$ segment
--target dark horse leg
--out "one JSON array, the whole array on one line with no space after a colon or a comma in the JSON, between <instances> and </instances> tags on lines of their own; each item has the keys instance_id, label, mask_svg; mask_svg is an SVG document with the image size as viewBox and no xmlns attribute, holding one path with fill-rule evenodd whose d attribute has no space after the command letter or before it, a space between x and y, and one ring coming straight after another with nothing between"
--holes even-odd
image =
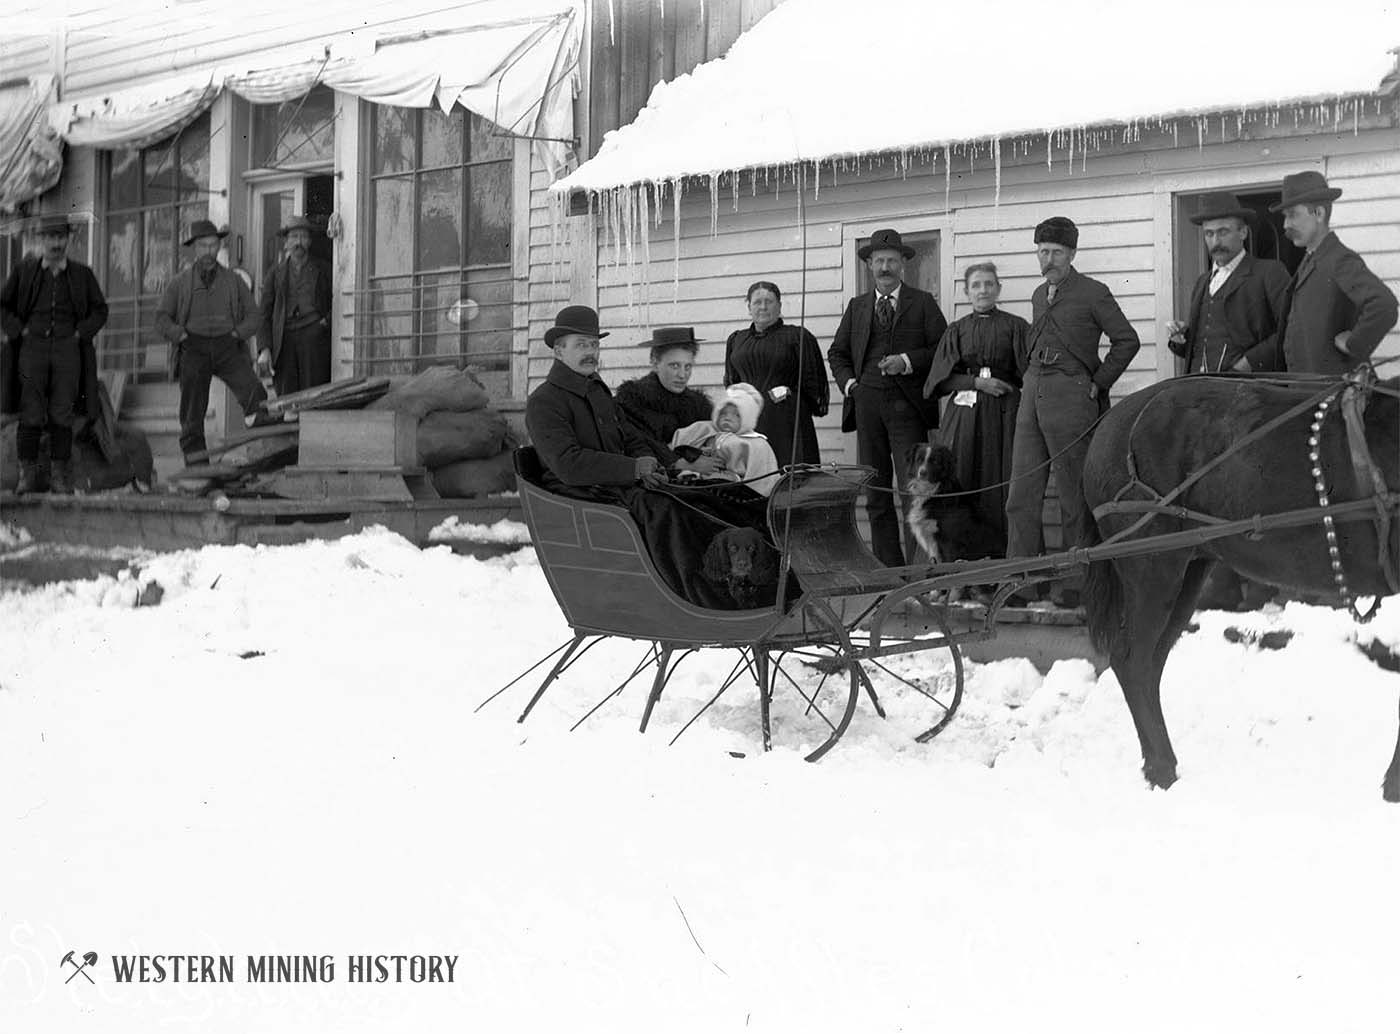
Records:
<instances>
[{"instance_id":1,"label":"dark horse leg","mask_svg":"<svg viewBox=\"0 0 1400 1034\"><path fill-rule=\"evenodd\" d=\"M1201 558L1190 560L1170 553L1151 557L1114 562L1113 574L1118 579L1122 610L1117 629L1108 643L1111 666L1118 678L1133 719L1142 750L1144 776L1151 785L1166 789L1177 780L1177 760L1172 748L1161 705L1160 682L1170 650L1192 616L1211 561Z\"/></svg>"}]
</instances>

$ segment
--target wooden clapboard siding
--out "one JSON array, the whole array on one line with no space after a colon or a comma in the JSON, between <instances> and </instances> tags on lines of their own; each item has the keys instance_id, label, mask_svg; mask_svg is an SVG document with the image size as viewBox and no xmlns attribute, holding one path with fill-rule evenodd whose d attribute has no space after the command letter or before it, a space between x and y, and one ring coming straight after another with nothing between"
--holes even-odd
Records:
<instances>
[{"instance_id":1,"label":"wooden clapboard siding","mask_svg":"<svg viewBox=\"0 0 1400 1034\"><path fill-rule=\"evenodd\" d=\"M17 80L23 78L55 73L57 57L57 39L54 35L34 34L20 34L8 35L0 33L0 81Z\"/></svg>"},{"instance_id":2,"label":"wooden clapboard siding","mask_svg":"<svg viewBox=\"0 0 1400 1034\"><path fill-rule=\"evenodd\" d=\"M589 124L588 154L595 154L606 133L633 122L656 84L690 72L700 64L723 56L736 39L783 0L636 0L593 0L591 12Z\"/></svg>"}]
</instances>

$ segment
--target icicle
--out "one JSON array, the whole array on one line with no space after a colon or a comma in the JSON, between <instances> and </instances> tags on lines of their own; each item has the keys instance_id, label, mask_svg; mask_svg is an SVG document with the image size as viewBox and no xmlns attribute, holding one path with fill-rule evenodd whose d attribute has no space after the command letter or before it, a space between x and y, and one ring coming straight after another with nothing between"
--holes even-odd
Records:
<instances>
[{"instance_id":1,"label":"icicle","mask_svg":"<svg viewBox=\"0 0 1400 1034\"><path fill-rule=\"evenodd\" d=\"M1360 105L1359 101L1353 101L1352 111L1353 119L1353 136L1359 135L1359 113Z\"/></svg>"},{"instance_id":2,"label":"icicle","mask_svg":"<svg viewBox=\"0 0 1400 1034\"><path fill-rule=\"evenodd\" d=\"M678 177L673 180L672 189L673 224L673 297L672 302L673 308L678 302L681 217L682 180Z\"/></svg>"},{"instance_id":3,"label":"icicle","mask_svg":"<svg viewBox=\"0 0 1400 1034\"><path fill-rule=\"evenodd\" d=\"M616 46L615 21L614 0L608 0L609 26L609 42L611 46Z\"/></svg>"},{"instance_id":4,"label":"icicle","mask_svg":"<svg viewBox=\"0 0 1400 1034\"><path fill-rule=\"evenodd\" d=\"M712 238L717 237L718 181L718 173L712 173L710 177L710 234Z\"/></svg>"},{"instance_id":5,"label":"icicle","mask_svg":"<svg viewBox=\"0 0 1400 1034\"><path fill-rule=\"evenodd\" d=\"M624 228L626 240L626 277L629 314L630 321L636 323L636 302L634 273L636 262L635 240L636 232L636 212L637 196L635 187L626 187L624 195L625 204L624 217Z\"/></svg>"},{"instance_id":6,"label":"icicle","mask_svg":"<svg viewBox=\"0 0 1400 1034\"><path fill-rule=\"evenodd\" d=\"M999 201L1000 197L1002 168L1001 161L1001 147L999 138L994 137L992 141L994 164L994 222L999 208Z\"/></svg>"},{"instance_id":7,"label":"icicle","mask_svg":"<svg viewBox=\"0 0 1400 1034\"><path fill-rule=\"evenodd\" d=\"M1068 131L1068 170L1071 175L1073 174L1074 144L1074 130L1072 126Z\"/></svg>"},{"instance_id":8,"label":"icicle","mask_svg":"<svg viewBox=\"0 0 1400 1034\"><path fill-rule=\"evenodd\" d=\"M730 174L731 178L732 207L732 211L736 213L739 211L739 184L740 174L738 170L732 170Z\"/></svg>"},{"instance_id":9,"label":"icicle","mask_svg":"<svg viewBox=\"0 0 1400 1034\"><path fill-rule=\"evenodd\" d=\"M1053 133L1048 130L1046 134L1047 150L1046 158L1047 164L1047 172L1052 171L1053 139Z\"/></svg>"},{"instance_id":10,"label":"icicle","mask_svg":"<svg viewBox=\"0 0 1400 1034\"><path fill-rule=\"evenodd\" d=\"M951 148L945 144L944 153L945 181L945 195L944 210L945 214L949 211L950 205L952 154Z\"/></svg>"},{"instance_id":11,"label":"icicle","mask_svg":"<svg viewBox=\"0 0 1400 1034\"><path fill-rule=\"evenodd\" d=\"M651 221L649 197L651 187L649 183L644 183L639 187L638 194L640 207L639 228L641 238L642 266L641 280L645 322L651 326L650 301L650 225Z\"/></svg>"},{"instance_id":12,"label":"icicle","mask_svg":"<svg viewBox=\"0 0 1400 1034\"><path fill-rule=\"evenodd\" d=\"M1204 140L1206 129L1206 122L1204 117L1198 115L1197 122L1198 150L1203 150L1204 144Z\"/></svg>"},{"instance_id":13,"label":"icicle","mask_svg":"<svg viewBox=\"0 0 1400 1034\"><path fill-rule=\"evenodd\" d=\"M814 202L819 200L820 182L821 175L820 170L821 163L819 159L815 159L813 163Z\"/></svg>"}]
</instances>

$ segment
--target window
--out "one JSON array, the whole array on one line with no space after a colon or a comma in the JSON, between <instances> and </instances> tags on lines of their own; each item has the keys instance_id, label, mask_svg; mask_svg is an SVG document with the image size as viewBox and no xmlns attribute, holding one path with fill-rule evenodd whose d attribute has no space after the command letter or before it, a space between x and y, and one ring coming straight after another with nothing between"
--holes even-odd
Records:
<instances>
[{"instance_id":1,"label":"window","mask_svg":"<svg viewBox=\"0 0 1400 1034\"><path fill-rule=\"evenodd\" d=\"M368 243L369 288L357 309L355 348L356 368L371 373L413 373L436 363L471 364L494 393L508 394L513 312L511 269L512 137L501 134L490 122L457 106L452 113L380 106L371 109Z\"/></svg>"},{"instance_id":2,"label":"window","mask_svg":"<svg viewBox=\"0 0 1400 1034\"><path fill-rule=\"evenodd\" d=\"M183 263L182 242L191 223L208 217L209 169L209 118L205 114L167 141L139 151L108 152L103 163L106 189L105 252L102 286L110 307L109 319L99 341L100 369L128 371L138 381L163 381L169 378L167 343L154 332L154 314L164 288Z\"/></svg>"},{"instance_id":3,"label":"window","mask_svg":"<svg viewBox=\"0 0 1400 1034\"><path fill-rule=\"evenodd\" d=\"M333 164L335 105L334 92L326 86L315 86L303 97L278 104L253 105L249 168L276 168Z\"/></svg>"},{"instance_id":4,"label":"window","mask_svg":"<svg viewBox=\"0 0 1400 1034\"><path fill-rule=\"evenodd\" d=\"M914 248L916 254L905 260L902 280L906 283L930 293L942 305L939 277L940 268L939 253L939 230L930 230L900 234L905 245ZM874 291L874 283L867 264L863 261L859 265L859 288L861 292ZM858 248L869 245L870 237L861 237L856 243Z\"/></svg>"}]
</instances>

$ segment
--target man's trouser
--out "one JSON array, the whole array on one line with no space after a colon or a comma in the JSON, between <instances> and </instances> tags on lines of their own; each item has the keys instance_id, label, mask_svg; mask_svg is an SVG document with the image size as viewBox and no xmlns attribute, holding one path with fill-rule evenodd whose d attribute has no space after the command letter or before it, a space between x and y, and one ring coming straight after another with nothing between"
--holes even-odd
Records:
<instances>
[{"instance_id":1,"label":"man's trouser","mask_svg":"<svg viewBox=\"0 0 1400 1034\"><path fill-rule=\"evenodd\" d=\"M1016 421L1011 478L1007 505L1008 557L1039 555L1044 552L1043 505L1049 472L1053 470L1057 484L1064 548L1079 546L1093 521L1083 501L1081 487L1084 463L1090 440L1088 432L1100 415L1100 402L1088 395L1092 383L1087 371L1073 358L1058 352L1059 360L1033 361L1026 374ZM1064 580L1074 585L1083 579L1081 574Z\"/></svg>"},{"instance_id":2,"label":"man's trouser","mask_svg":"<svg viewBox=\"0 0 1400 1034\"><path fill-rule=\"evenodd\" d=\"M209 337L190 334L180 345L179 378L181 392L179 410L181 451L187 457L206 448L204 422L208 408L211 377L217 377L229 386L246 416L267 399L267 393L258 379L245 345L230 335Z\"/></svg>"},{"instance_id":3,"label":"man's trouser","mask_svg":"<svg viewBox=\"0 0 1400 1034\"><path fill-rule=\"evenodd\" d=\"M331 343L329 327L317 323L295 330L285 329L274 373L274 383L279 396L288 394L327 383L331 380Z\"/></svg>"},{"instance_id":4,"label":"man's trouser","mask_svg":"<svg viewBox=\"0 0 1400 1034\"><path fill-rule=\"evenodd\" d=\"M81 352L76 334L59 339L37 338L26 335L19 344L20 415L17 437L18 460L34 463L38 457L41 436L46 424L50 433L50 458L59 462L71 458L73 425L75 420L75 407L81 380Z\"/></svg>"},{"instance_id":5,"label":"man's trouser","mask_svg":"<svg viewBox=\"0 0 1400 1034\"><path fill-rule=\"evenodd\" d=\"M881 388L857 385L853 387L856 413L858 462L875 468L876 475L866 494L866 505L874 554L885 566L903 566L906 554L901 547L901 535L908 503L908 457L913 446L926 442L928 429L921 414L897 387ZM899 487L898 499L889 490L896 481Z\"/></svg>"}]
</instances>

